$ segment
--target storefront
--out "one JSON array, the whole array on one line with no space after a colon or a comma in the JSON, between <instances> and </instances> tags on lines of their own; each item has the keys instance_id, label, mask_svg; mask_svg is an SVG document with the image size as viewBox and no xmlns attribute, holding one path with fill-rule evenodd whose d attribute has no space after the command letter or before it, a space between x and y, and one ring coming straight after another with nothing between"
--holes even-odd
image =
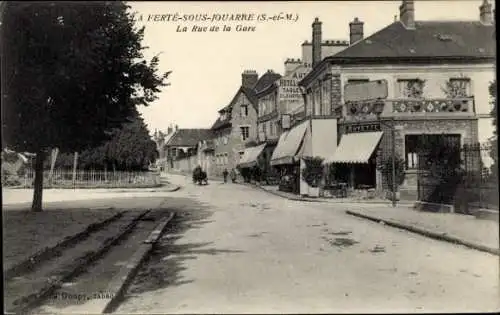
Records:
<instances>
[{"instance_id":1,"label":"storefront","mask_svg":"<svg viewBox=\"0 0 500 315\"><path fill-rule=\"evenodd\" d=\"M309 186L301 177L301 170L305 167L301 157L319 157L325 159L333 155L337 147L337 123L336 119L308 119L300 123L282 134L271 159L271 165L278 168L282 175L282 179L289 182L293 187L293 193L308 194L309 190Z\"/></svg>"},{"instance_id":2,"label":"storefront","mask_svg":"<svg viewBox=\"0 0 500 315\"><path fill-rule=\"evenodd\" d=\"M265 143L260 145L252 147L246 148L237 166L242 176L247 183L249 180L257 174L252 174L252 173L260 163L259 162L263 159L262 154L266 146Z\"/></svg>"},{"instance_id":3,"label":"storefront","mask_svg":"<svg viewBox=\"0 0 500 315\"><path fill-rule=\"evenodd\" d=\"M383 135L383 131L364 131L366 132L345 133L341 138L338 148L332 156L325 160L326 163L334 163L336 172L337 181L343 182L347 183L349 188L358 189L369 189L377 187L377 170L376 153Z\"/></svg>"},{"instance_id":4,"label":"storefront","mask_svg":"<svg viewBox=\"0 0 500 315\"><path fill-rule=\"evenodd\" d=\"M273 153L271 159L271 166L275 167L278 169L280 176L280 190L284 190L296 193L300 193L300 157L303 150L305 136L308 125L308 121L304 121L290 130L283 132Z\"/></svg>"}]
</instances>

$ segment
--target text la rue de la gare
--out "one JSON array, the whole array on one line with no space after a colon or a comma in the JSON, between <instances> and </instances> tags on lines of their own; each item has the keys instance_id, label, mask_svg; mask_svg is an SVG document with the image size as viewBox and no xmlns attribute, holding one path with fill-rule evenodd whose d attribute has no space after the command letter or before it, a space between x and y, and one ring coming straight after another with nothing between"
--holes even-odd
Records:
<instances>
[{"instance_id":1,"label":"text la rue de la gare","mask_svg":"<svg viewBox=\"0 0 500 315\"><path fill-rule=\"evenodd\" d=\"M283 21L296 22L299 15L281 12L277 14L255 14L251 13L233 14L181 14L177 13L173 14L150 14L144 17L140 15L137 21L154 22L250 22L254 21L259 22L276 22ZM207 26L201 25L192 25L188 26L179 24L176 27L176 32L229 32L233 30L240 32L252 32L256 31L256 26L251 25L237 24L236 26L226 25L228 24Z\"/></svg>"}]
</instances>

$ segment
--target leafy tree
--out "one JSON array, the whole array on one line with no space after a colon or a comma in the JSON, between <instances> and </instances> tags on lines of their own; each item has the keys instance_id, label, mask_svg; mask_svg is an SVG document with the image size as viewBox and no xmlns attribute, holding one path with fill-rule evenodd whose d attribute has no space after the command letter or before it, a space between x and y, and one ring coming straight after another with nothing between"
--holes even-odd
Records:
<instances>
[{"instance_id":1,"label":"leafy tree","mask_svg":"<svg viewBox=\"0 0 500 315\"><path fill-rule=\"evenodd\" d=\"M494 133L493 137L490 140L491 146L491 150L490 155L493 160L493 163L491 167L493 178L498 178L498 144L497 135L498 137L497 130L497 101L496 103L497 95L497 91L496 80L490 84L489 88L489 92L491 97L492 109L491 113L493 117Z\"/></svg>"},{"instance_id":2,"label":"leafy tree","mask_svg":"<svg viewBox=\"0 0 500 315\"><path fill-rule=\"evenodd\" d=\"M156 98L170 73L158 74L159 57L153 57L149 63L144 60L142 41L145 28L137 29L128 6L121 2L4 2L2 21L2 107L4 144L17 151L27 151L36 153L35 170L35 185L32 211L42 211L43 166L47 151L56 146L63 152L81 151L98 146L112 135L111 129L119 128L133 116L138 105L146 106Z\"/></svg>"},{"instance_id":3,"label":"leafy tree","mask_svg":"<svg viewBox=\"0 0 500 315\"><path fill-rule=\"evenodd\" d=\"M137 112L137 116L130 122L123 124L122 128L113 130L111 134L111 139L105 142L99 147L84 150L79 156L78 161L79 168L86 169L110 169L122 171L141 170L146 170L150 163L154 162L158 155L155 142L150 137L146 126L143 120ZM60 154L56 162L56 167L69 169L73 167L73 153ZM50 161L47 160L45 164L46 169L50 166Z\"/></svg>"},{"instance_id":4,"label":"leafy tree","mask_svg":"<svg viewBox=\"0 0 500 315\"><path fill-rule=\"evenodd\" d=\"M393 160L392 156L386 156L381 162L378 168L384 177L390 191L392 191L393 185L393 179L392 175L393 167ZM405 177L405 160L399 156L396 156L394 160L395 172L396 185L396 189L398 189L398 186L402 185L404 181Z\"/></svg>"},{"instance_id":5,"label":"leafy tree","mask_svg":"<svg viewBox=\"0 0 500 315\"><path fill-rule=\"evenodd\" d=\"M324 172L323 158L319 157L304 157L303 159L305 163L305 168L302 169L302 175L305 181L309 186L314 187L318 187L322 178L323 178Z\"/></svg>"}]
</instances>

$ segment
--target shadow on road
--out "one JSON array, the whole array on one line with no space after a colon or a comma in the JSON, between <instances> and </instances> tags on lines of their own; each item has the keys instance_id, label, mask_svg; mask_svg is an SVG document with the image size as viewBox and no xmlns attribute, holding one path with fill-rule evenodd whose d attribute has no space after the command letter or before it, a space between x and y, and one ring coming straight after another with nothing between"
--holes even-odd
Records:
<instances>
[{"instance_id":1,"label":"shadow on road","mask_svg":"<svg viewBox=\"0 0 500 315\"><path fill-rule=\"evenodd\" d=\"M195 280L189 279L185 279L182 273L186 270L185 263L189 260L197 259L199 255L216 255L222 253L239 253L243 251L236 250L209 248L214 242L189 243L183 242L184 235L188 230L201 228L205 225L213 222L210 218L214 212L208 210L208 206L200 203L192 199L185 199L182 205L178 203L172 209L176 214L160 242L156 245L148 259L137 275L126 296L123 302L125 302L132 297L145 292L192 283Z\"/></svg>"}]
</instances>

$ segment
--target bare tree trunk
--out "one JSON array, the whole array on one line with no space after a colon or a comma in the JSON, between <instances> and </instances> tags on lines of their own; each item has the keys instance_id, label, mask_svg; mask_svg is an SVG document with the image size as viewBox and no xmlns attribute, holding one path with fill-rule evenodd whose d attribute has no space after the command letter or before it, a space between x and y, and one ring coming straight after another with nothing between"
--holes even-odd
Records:
<instances>
[{"instance_id":1,"label":"bare tree trunk","mask_svg":"<svg viewBox=\"0 0 500 315\"><path fill-rule=\"evenodd\" d=\"M38 212L42 212L42 204L43 182L43 167L45 156L45 152L42 148L36 153L35 166L34 192L32 207L32 211Z\"/></svg>"},{"instance_id":2,"label":"bare tree trunk","mask_svg":"<svg viewBox=\"0 0 500 315\"><path fill-rule=\"evenodd\" d=\"M55 165L59 151L59 149L57 148L53 148L51 152L51 166L49 174L49 183L51 183L52 185L53 174L55 166Z\"/></svg>"}]
</instances>

